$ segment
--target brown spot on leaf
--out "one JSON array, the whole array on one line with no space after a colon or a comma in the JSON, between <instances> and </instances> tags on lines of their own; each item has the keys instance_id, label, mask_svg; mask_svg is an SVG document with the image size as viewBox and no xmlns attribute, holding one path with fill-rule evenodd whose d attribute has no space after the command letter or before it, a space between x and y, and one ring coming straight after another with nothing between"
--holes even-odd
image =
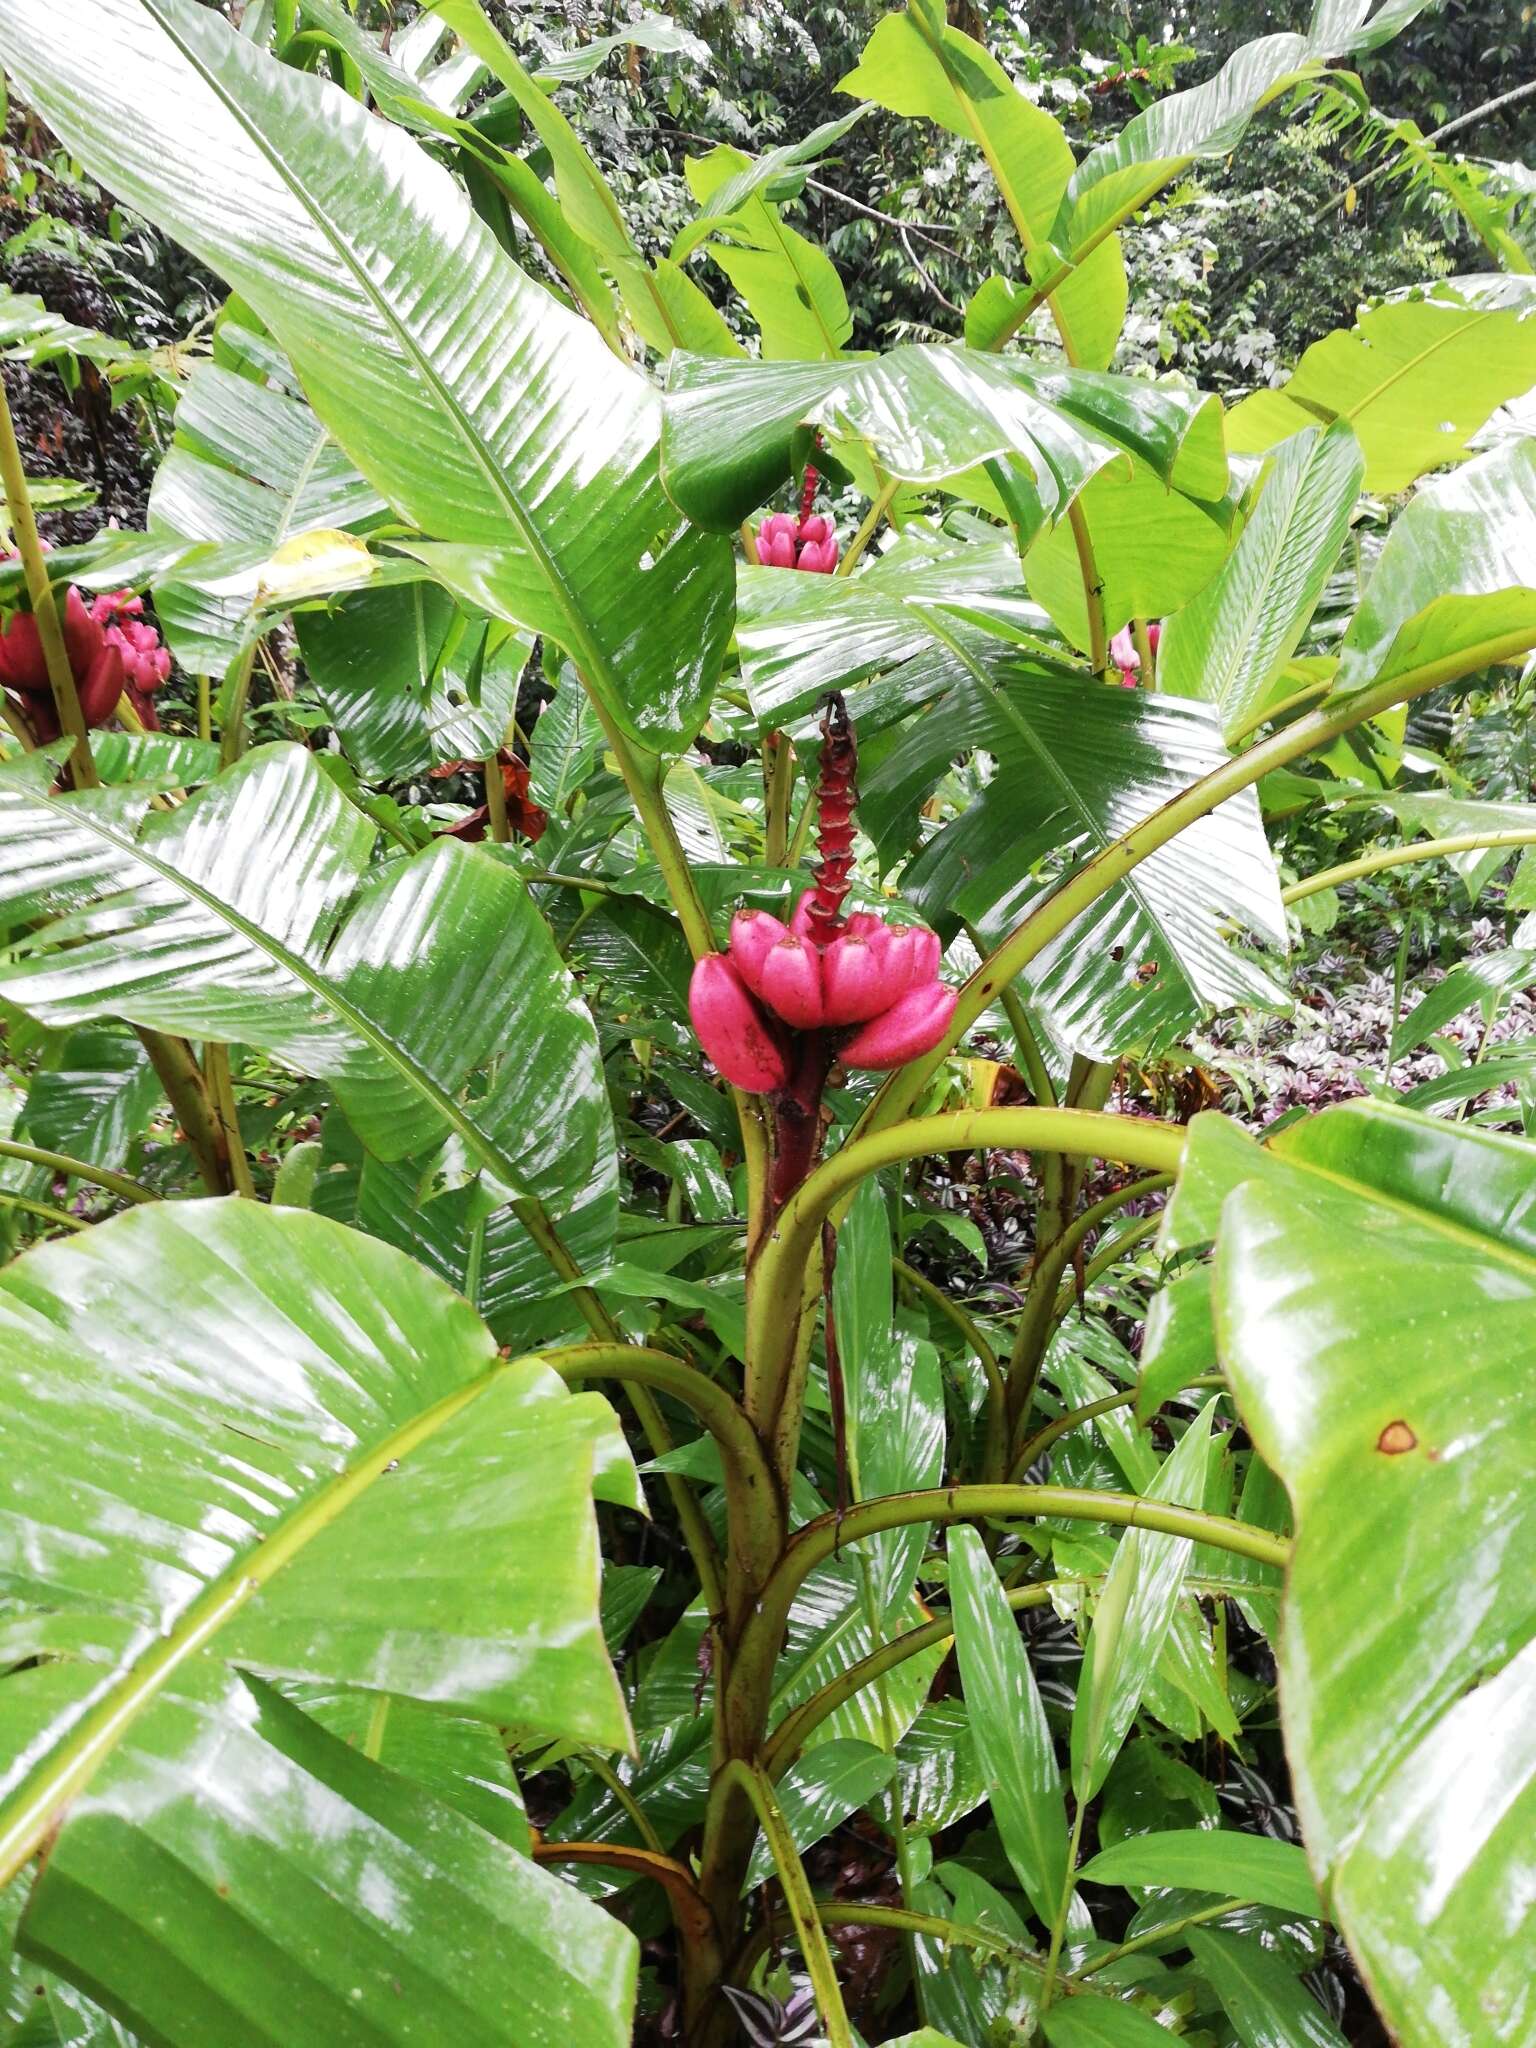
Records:
<instances>
[{"instance_id":1,"label":"brown spot on leaf","mask_svg":"<svg viewBox=\"0 0 1536 2048\"><path fill-rule=\"evenodd\" d=\"M1389 1456L1400 1455L1415 1449L1418 1443L1416 1434L1406 1421L1399 1419L1391 1422L1381 1431L1376 1447L1379 1452Z\"/></svg>"}]
</instances>

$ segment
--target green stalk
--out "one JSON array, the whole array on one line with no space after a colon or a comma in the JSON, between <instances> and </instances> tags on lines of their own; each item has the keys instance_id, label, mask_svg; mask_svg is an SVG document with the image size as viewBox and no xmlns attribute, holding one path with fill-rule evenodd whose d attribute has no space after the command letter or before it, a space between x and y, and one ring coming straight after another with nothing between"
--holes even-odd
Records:
<instances>
[{"instance_id":1,"label":"green stalk","mask_svg":"<svg viewBox=\"0 0 1536 2048\"><path fill-rule=\"evenodd\" d=\"M1137 1398L1137 1389L1132 1389L1106 1396L1065 1413L1046 1424L1025 1441L1014 1459L1008 1476L1011 1483L1021 1483L1023 1476L1042 1454L1062 1437L1099 1416L1133 1404ZM1200 1376L1188 1382L1189 1386L1203 1388L1225 1388L1225 1378L1218 1374Z\"/></svg>"},{"instance_id":2,"label":"green stalk","mask_svg":"<svg viewBox=\"0 0 1536 2048\"><path fill-rule=\"evenodd\" d=\"M9 521L18 551L61 726L75 744L70 759L76 789L100 787L100 783L33 512L23 462L7 395L0 381L0 474Z\"/></svg>"},{"instance_id":3,"label":"green stalk","mask_svg":"<svg viewBox=\"0 0 1536 2048\"><path fill-rule=\"evenodd\" d=\"M787 865L789 841L789 812L795 777L795 758L793 746L787 734L774 731L763 741L768 762L765 804L765 864L772 869Z\"/></svg>"},{"instance_id":4,"label":"green stalk","mask_svg":"<svg viewBox=\"0 0 1536 2048\"><path fill-rule=\"evenodd\" d=\"M1495 833L1473 833L1428 840L1380 851L1318 872L1283 890L1281 901L1288 906L1316 894L1395 867L1461 853L1536 844L1536 829L1527 828Z\"/></svg>"},{"instance_id":5,"label":"green stalk","mask_svg":"<svg viewBox=\"0 0 1536 2048\"><path fill-rule=\"evenodd\" d=\"M227 1046L210 1040L204 1046L204 1077L216 1141L234 1193L246 1199L255 1199L255 1189L238 1121Z\"/></svg>"},{"instance_id":6,"label":"green stalk","mask_svg":"<svg viewBox=\"0 0 1536 2048\"><path fill-rule=\"evenodd\" d=\"M505 844L510 843L511 835L506 802L505 785L500 761L494 754L485 758L481 764L484 790L492 839L493 843Z\"/></svg>"},{"instance_id":7,"label":"green stalk","mask_svg":"<svg viewBox=\"0 0 1536 2048\"><path fill-rule=\"evenodd\" d=\"M1161 1927L1126 1941L1085 1963L1068 1981L1080 1982L1129 1956L1169 1940L1186 1929L1242 1911L1258 1902L1247 1899L1225 1899L1203 1907Z\"/></svg>"},{"instance_id":8,"label":"green stalk","mask_svg":"<svg viewBox=\"0 0 1536 2048\"><path fill-rule=\"evenodd\" d=\"M619 1326L590 1287L582 1284L582 1273L540 1203L532 1198L514 1200L512 1208L558 1276L568 1283L572 1301L608 1354L638 1352L640 1347L630 1347ZM723 1582L715 1539L687 1480L678 1473L666 1473L665 1482L710 1613L719 1612L723 1601ZM664 1456L675 1447L669 1427L647 1384L624 1376L623 1387L655 1457Z\"/></svg>"},{"instance_id":9,"label":"green stalk","mask_svg":"<svg viewBox=\"0 0 1536 2048\"><path fill-rule=\"evenodd\" d=\"M999 1357L972 1317L925 1276L900 1259L893 1259L893 1269L901 1281L946 1317L957 1328L980 1362L986 1381L986 1428L983 1468L980 1478L1002 1478L1006 1449L1006 1385Z\"/></svg>"},{"instance_id":10,"label":"green stalk","mask_svg":"<svg viewBox=\"0 0 1536 2048\"><path fill-rule=\"evenodd\" d=\"M1354 694L1340 704L1316 710L1208 773L1084 863L1017 926L963 986L951 1027L936 1049L893 1074L860 1122L864 1132L884 1128L903 1117L924 1091L930 1077L957 1043L1016 976L1079 917L1151 855L1192 824L1275 769L1329 743L1356 726L1462 676L1514 660L1529 652L1535 637L1530 630L1520 628Z\"/></svg>"},{"instance_id":11,"label":"green stalk","mask_svg":"<svg viewBox=\"0 0 1536 2048\"><path fill-rule=\"evenodd\" d=\"M776 1802L772 1786L761 1769L734 1758L725 1765L723 1779L738 1788L750 1800L771 1850L794 1928L807 1969L830 2048L854 2048L854 2039L843 2002L834 1964L813 1895L788 1828Z\"/></svg>"},{"instance_id":12,"label":"green stalk","mask_svg":"<svg viewBox=\"0 0 1536 2048\"><path fill-rule=\"evenodd\" d=\"M802 1526L790 1539L777 1566L767 1581L737 1645L730 1687L743 1704L769 1696L773 1667L793 1600L809 1574L835 1554L869 1536L912 1524L1050 1517L1107 1522L1115 1526L1147 1528L1283 1567L1291 1553L1287 1540L1227 1517L1129 1495L1099 1490L1001 1484L950 1486L889 1495L855 1505L842 1515L827 1513Z\"/></svg>"},{"instance_id":13,"label":"green stalk","mask_svg":"<svg viewBox=\"0 0 1536 2048\"><path fill-rule=\"evenodd\" d=\"M884 1167L930 1153L993 1147L1025 1150L1052 1149L1075 1156L1103 1157L1171 1172L1177 1168L1187 1135L1180 1129L1151 1121L1068 1109L1028 1107L935 1115L852 1140L808 1177L783 1208L749 1275L745 1400L748 1414L763 1437L774 1435L780 1480L793 1469L795 1420L803 1384L802 1323L794 1305L806 1301L806 1279L824 1221L862 1179Z\"/></svg>"},{"instance_id":14,"label":"green stalk","mask_svg":"<svg viewBox=\"0 0 1536 2048\"><path fill-rule=\"evenodd\" d=\"M1063 1940L1074 1891L1084 1821L1086 1813L1086 1803L1080 1803L1074 1815L1068 1843L1067 1868L1062 1894L1052 1926L1039 2008L1041 2014L1048 2012L1053 2001Z\"/></svg>"},{"instance_id":15,"label":"green stalk","mask_svg":"<svg viewBox=\"0 0 1536 2048\"><path fill-rule=\"evenodd\" d=\"M729 1533L728 1550L733 1572L746 1571L759 1578L767 1573L779 1552L778 1490L761 1445L747 1418L727 1390L693 1367L668 1354L620 1342L563 1350L546 1361L567 1381L614 1379L623 1381L632 1396L652 1390L666 1394L691 1409L718 1445L725 1474ZM711 1613L720 1611L718 1597L711 1602Z\"/></svg>"},{"instance_id":16,"label":"green stalk","mask_svg":"<svg viewBox=\"0 0 1536 2048\"><path fill-rule=\"evenodd\" d=\"M1058 1288L1067 1267L1084 1239L1109 1217L1133 1200L1170 1185L1171 1174L1153 1173L1111 1194L1069 1221L1049 1239L1038 1256L1031 1276L1008 1367L1010 1429L1016 1434L1027 1427L1040 1369L1051 1333L1058 1318Z\"/></svg>"},{"instance_id":17,"label":"green stalk","mask_svg":"<svg viewBox=\"0 0 1536 2048\"><path fill-rule=\"evenodd\" d=\"M186 1040L141 1027L133 1027L143 1045L185 1137L207 1193L218 1197L231 1192L204 1077Z\"/></svg>"},{"instance_id":18,"label":"green stalk","mask_svg":"<svg viewBox=\"0 0 1536 2048\"><path fill-rule=\"evenodd\" d=\"M52 1224L78 1232L90 1227L84 1220L54 1206L23 1195L0 1189L0 1204L32 1214Z\"/></svg>"},{"instance_id":19,"label":"green stalk","mask_svg":"<svg viewBox=\"0 0 1536 2048\"><path fill-rule=\"evenodd\" d=\"M891 478L878 489L865 516L834 572L837 577L848 577L867 549L885 518L900 488L899 480Z\"/></svg>"},{"instance_id":20,"label":"green stalk","mask_svg":"<svg viewBox=\"0 0 1536 2048\"><path fill-rule=\"evenodd\" d=\"M633 801L652 854L663 877L674 910L695 960L716 949L715 938L664 796L664 764L659 757L640 752L614 724L596 695L589 690L588 696ZM768 1151L766 1126L759 1099L732 1088L748 1181L749 1242L754 1241L766 1190Z\"/></svg>"},{"instance_id":21,"label":"green stalk","mask_svg":"<svg viewBox=\"0 0 1536 2048\"><path fill-rule=\"evenodd\" d=\"M47 1168L57 1175L78 1179L93 1184L131 1204L149 1203L160 1199L152 1192L127 1176L54 1151L3 1138L0 1142L0 1157L9 1157Z\"/></svg>"}]
</instances>

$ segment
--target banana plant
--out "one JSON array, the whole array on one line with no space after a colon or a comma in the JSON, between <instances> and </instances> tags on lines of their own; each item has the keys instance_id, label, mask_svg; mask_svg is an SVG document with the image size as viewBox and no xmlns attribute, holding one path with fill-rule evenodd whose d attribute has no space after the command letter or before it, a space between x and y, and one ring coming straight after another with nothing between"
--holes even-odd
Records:
<instances>
[{"instance_id":1,"label":"banana plant","mask_svg":"<svg viewBox=\"0 0 1536 2048\"><path fill-rule=\"evenodd\" d=\"M444 0L389 46L331 0L251 7L239 32L200 0L0 0L0 63L81 165L229 285L212 352L182 390L144 536L43 553L9 409L0 408L0 467L18 559L0 571L0 1031L0 1368L12 1484L0 1531L1 2043L609 2044L644 2039L1091 2045L1343 2042L1307 1977L1336 1931L1404 2048L1513 2048L1527 2040L1534 1525L1528 1507L1536 1150L1523 1136L1383 1098L1257 1134L1221 1110L1152 1115L1134 1086L1220 1011L1285 1010L1292 904L1440 857L1483 887L1536 832L1508 793L1346 782L1352 744L1402 753L1405 710L1456 685L1525 710L1514 678L1536 649L1536 446L1504 406L1536 385L1527 277L1446 278L1316 342L1283 386L1240 403L1112 369L1128 301L1119 232L1199 158L1230 152L1265 106L1404 27L1423 0L1321 0L1306 31L1263 39L1078 162L1060 124L929 0L885 17L843 88L860 107L757 161L724 146L688 168L700 216L652 261L558 100L618 39L531 70L475 0ZM936 123L979 152L1019 243L950 342L856 354L837 267L789 215L821 150L858 144L868 109ZM1216 1786L1174 1752L1215 1738L1254 1784L1278 1709L1300 1838L1224 1823ZM1280 805L1394 818L1392 845L1285 885L1271 833ZM1530 934L1393 1037L1412 1046L1529 971ZM1026 1227L1001 1253L953 1191L1006 1184ZM829 1838L879 1843L877 1883L832 1883ZM855 1996L847 1929L886 1942L883 1994ZM932 1235L1007 1276L968 1290ZM200 682L193 712L164 683L171 653ZM698 57L665 21L632 38ZM844 532L821 477L864 508ZM1278 1693L1245 1649L1276 1643Z\"/></svg>"}]
</instances>

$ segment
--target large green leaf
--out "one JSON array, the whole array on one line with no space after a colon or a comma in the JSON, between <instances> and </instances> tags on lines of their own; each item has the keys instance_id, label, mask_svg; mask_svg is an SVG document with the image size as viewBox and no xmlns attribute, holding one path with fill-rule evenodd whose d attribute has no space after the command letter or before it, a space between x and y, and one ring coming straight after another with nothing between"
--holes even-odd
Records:
<instances>
[{"instance_id":1,"label":"large green leaf","mask_svg":"<svg viewBox=\"0 0 1536 2048\"><path fill-rule=\"evenodd\" d=\"M1514 2048L1528 2038L1532 1825L1536 1818L1536 1518L1528 1479L1536 1411L1536 1147L1380 1104L1360 1102L1295 1125L1261 1149L1212 1118L1194 1125L1190 1203L1169 1224L1175 1243L1217 1235L1215 1313L1221 1355L1258 1451L1286 1483L1298 1525L1279 1638L1282 1710L1291 1772L1309 1856L1392 2034L1408 2048Z\"/></svg>"},{"instance_id":2,"label":"large green leaf","mask_svg":"<svg viewBox=\"0 0 1536 2048\"><path fill-rule=\"evenodd\" d=\"M950 24L936 0L910 0L905 10L879 22L854 71L840 81L839 90L907 115L926 118L979 147L997 183L1023 247L1029 275L1035 282L1061 266L1049 240L1074 171L1073 152L1058 121L1023 93L984 46ZM1055 289L1050 303L1068 359L1094 370L1107 366L1118 340L1127 305L1126 274L1118 245L1111 237Z\"/></svg>"},{"instance_id":3,"label":"large green leaf","mask_svg":"<svg viewBox=\"0 0 1536 2048\"><path fill-rule=\"evenodd\" d=\"M562 220L588 245L617 284L627 313L644 340L664 353L677 346L729 350L734 345L722 317L675 262L649 266L636 245L609 186L571 124L488 18L480 0L437 0L433 11L495 76L546 149L553 170ZM660 26L678 34L673 24Z\"/></svg>"},{"instance_id":4,"label":"large green leaf","mask_svg":"<svg viewBox=\"0 0 1536 2048\"><path fill-rule=\"evenodd\" d=\"M743 680L762 731L796 725L818 709L829 690L845 691L862 739L903 714L922 708L963 678L967 670L947 639L934 632L932 606L1023 599L1018 556L1005 539L960 544L908 532L855 578L791 576L773 569L743 567L738 576L738 648ZM862 822L879 840L873 813L866 809ZM1049 624L1042 613L1036 621L1043 635Z\"/></svg>"},{"instance_id":5,"label":"large green leaf","mask_svg":"<svg viewBox=\"0 0 1536 2048\"><path fill-rule=\"evenodd\" d=\"M905 891L931 921L967 920L990 938L1000 938L1052 884L1041 864L1090 856L1225 758L1210 709L1203 705L1090 683L1063 683L994 659L985 666L957 636L969 673L868 777L868 801L904 817L910 836L920 807L954 755L979 748L992 758L995 772L958 818L929 841L905 875ZM1235 924L1283 946L1283 917L1274 868L1253 799L1246 797L1221 808L1154 854L1097 904L1091 924L1070 930L1029 969L1031 988L1061 1040L1099 1056L1168 1041L1210 1007L1281 1000L1258 963L1233 949L1227 934Z\"/></svg>"},{"instance_id":6,"label":"large green leaf","mask_svg":"<svg viewBox=\"0 0 1536 2048\"><path fill-rule=\"evenodd\" d=\"M574 1396L537 1360L504 1360L475 1314L432 1277L385 1247L301 1212L213 1202L151 1205L13 1263L0 1278L0 1374L16 1471L0 1539L6 1593L35 1612L36 1656L0 1684L10 1794L0 1817L8 1870L63 1816L20 1930L23 1945L152 2038L188 2048L234 2038L309 2047L418 2040L453 1997L458 2039L491 2043L623 2039L634 1963L629 1937L476 1824L327 1733L245 1671L386 1691L484 1719L622 1745L627 1722L601 1634L593 1492L632 1501L633 1479L611 1410L596 1396Z\"/></svg>"},{"instance_id":7,"label":"large green leaf","mask_svg":"<svg viewBox=\"0 0 1536 2048\"><path fill-rule=\"evenodd\" d=\"M764 358L786 360L838 356L852 334L852 318L838 272L824 252L783 220L779 209L759 189L745 190L754 164L742 151L723 144L704 157L685 160L689 187L708 219L709 239L702 245L741 295L760 330Z\"/></svg>"},{"instance_id":8,"label":"large green leaf","mask_svg":"<svg viewBox=\"0 0 1536 2048\"><path fill-rule=\"evenodd\" d=\"M597 336L512 265L453 179L408 137L332 86L269 60L196 0L0 0L7 64L23 90L91 172L231 281L285 349L319 418L361 472L406 520L472 558L509 619L565 646L612 721L655 750L684 745L701 722L731 622L730 550L678 523L656 473L660 400Z\"/></svg>"},{"instance_id":9,"label":"large green leaf","mask_svg":"<svg viewBox=\"0 0 1536 2048\"><path fill-rule=\"evenodd\" d=\"M1335 688L1341 694L1438 665L1455 674L1514 658L1536 643L1536 441L1521 438L1505 444L1422 489L1392 527L1343 644Z\"/></svg>"},{"instance_id":10,"label":"large green leaf","mask_svg":"<svg viewBox=\"0 0 1536 2048\"><path fill-rule=\"evenodd\" d=\"M1395 35L1429 4L1429 0L1385 0L1369 22L1370 0L1318 0L1307 33L1265 36L1240 47L1212 79L1153 103L1133 119L1117 137L1094 150L1075 171L1053 233L1058 246L1077 260L1200 157L1226 155L1234 149L1255 114L1290 87L1320 73L1326 59L1377 45Z\"/></svg>"},{"instance_id":11,"label":"large green leaf","mask_svg":"<svg viewBox=\"0 0 1536 2048\"><path fill-rule=\"evenodd\" d=\"M5 996L57 1028L114 1015L161 1030L263 1046L305 1072L325 1076L369 1147L388 1159L407 1156L451 1132L515 1194L564 1209L614 1173L612 1127L593 1025L519 876L491 853L442 839L421 856L369 873L375 828L345 801L305 749L285 744L255 751L170 814L148 813L142 790L55 794L42 757L0 771L0 912L44 919L0 977ZM487 1069L491 1082L472 1102L461 1100L470 1077Z\"/></svg>"},{"instance_id":12,"label":"large green leaf","mask_svg":"<svg viewBox=\"0 0 1536 2048\"><path fill-rule=\"evenodd\" d=\"M1053 1740L1022 1638L978 1532L963 1527L950 1532L948 1550L956 1651L970 1717L970 1729L1006 1854L1041 1923L1051 1926L1060 1909L1068 1867L1066 1814Z\"/></svg>"},{"instance_id":13,"label":"large green leaf","mask_svg":"<svg viewBox=\"0 0 1536 2048\"><path fill-rule=\"evenodd\" d=\"M1348 424L1335 424L1323 433L1308 428L1280 447L1255 507L1233 552L1207 586L1166 623L1157 655L1157 686L1170 694L1202 698L1216 705L1229 743L1248 729L1272 700L1338 559L1362 480L1362 456Z\"/></svg>"},{"instance_id":14,"label":"large green leaf","mask_svg":"<svg viewBox=\"0 0 1536 2048\"><path fill-rule=\"evenodd\" d=\"M1174 387L1078 369L1044 368L960 346L918 344L852 362L780 362L772 366L681 355L670 366L662 453L667 489L690 518L722 531L730 530L770 493L803 455L812 428L860 442L888 475L919 484L937 484L1006 457L1019 494L1030 493L1040 518L1058 519L1092 476L1129 453L1176 492L1215 506L1229 489L1220 401Z\"/></svg>"},{"instance_id":15,"label":"large green leaf","mask_svg":"<svg viewBox=\"0 0 1536 2048\"><path fill-rule=\"evenodd\" d=\"M1352 428L1365 456L1365 487L1380 493L1400 492L1421 475L1465 453L1467 442L1499 405L1536 385L1536 282L1529 277L1462 278L1437 285L1428 295L1399 298L1362 312L1354 329L1338 330L1309 347L1284 385L1249 396L1230 414L1230 443L1236 451L1262 451L1315 422L1344 421Z\"/></svg>"},{"instance_id":16,"label":"large green leaf","mask_svg":"<svg viewBox=\"0 0 1536 2048\"><path fill-rule=\"evenodd\" d=\"M220 544L210 574L158 584L155 609L181 665L199 674L222 674L240 650L255 608L263 568L282 545L313 529L349 529L383 511L383 500L349 462L301 398L214 362L197 368L177 407L175 439L156 472L147 510L152 533Z\"/></svg>"}]
</instances>

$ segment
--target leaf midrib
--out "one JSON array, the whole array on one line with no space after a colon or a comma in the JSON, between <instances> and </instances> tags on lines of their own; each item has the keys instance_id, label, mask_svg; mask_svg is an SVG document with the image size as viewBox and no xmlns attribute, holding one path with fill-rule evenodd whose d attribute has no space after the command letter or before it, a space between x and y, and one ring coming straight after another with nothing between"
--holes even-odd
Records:
<instances>
[{"instance_id":1,"label":"leaf midrib","mask_svg":"<svg viewBox=\"0 0 1536 2048\"><path fill-rule=\"evenodd\" d=\"M167 1682L217 1634L221 1627L389 1470L405 1460L519 1362L501 1359L472 1381L449 1394L394 1431L353 1464L342 1469L215 1578L184 1611L172 1628L126 1669L0 1808L0 1889L12 1879L47 1838L64 1804L76 1796L106 1761L127 1729L153 1702Z\"/></svg>"},{"instance_id":2,"label":"leaf midrib","mask_svg":"<svg viewBox=\"0 0 1536 2048\"><path fill-rule=\"evenodd\" d=\"M589 633L563 577L520 498L451 388L442 380L405 325L396 319L390 306L354 258L349 244L311 197L306 186L216 76L193 51L163 13L158 0L138 1L287 187L330 246L364 298L368 300L439 399L495 496L499 498L551 589L568 630L589 670L602 676L611 690L617 687L607 661Z\"/></svg>"}]
</instances>

